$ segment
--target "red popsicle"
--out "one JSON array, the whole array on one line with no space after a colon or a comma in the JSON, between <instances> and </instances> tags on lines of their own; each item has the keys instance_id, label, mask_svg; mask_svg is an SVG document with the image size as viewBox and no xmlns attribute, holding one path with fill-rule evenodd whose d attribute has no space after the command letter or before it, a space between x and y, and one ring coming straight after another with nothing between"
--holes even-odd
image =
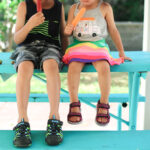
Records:
<instances>
[{"instance_id":1,"label":"red popsicle","mask_svg":"<svg viewBox=\"0 0 150 150\"><path fill-rule=\"evenodd\" d=\"M37 12L42 12L42 9L41 0L37 0Z\"/></svg>"}]
</instances>

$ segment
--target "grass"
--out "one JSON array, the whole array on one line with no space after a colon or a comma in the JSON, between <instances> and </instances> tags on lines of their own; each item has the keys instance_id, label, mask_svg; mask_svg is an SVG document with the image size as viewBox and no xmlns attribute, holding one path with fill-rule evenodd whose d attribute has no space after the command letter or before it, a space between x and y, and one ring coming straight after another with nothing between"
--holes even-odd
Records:
<instances>
[{"instance_id":1,"label":"grass","mask_svg":"<svg viewBox=\"0 0 150 150\"><path fill-rule=\"evenodd\" d=\"M97 78L97 73L82 73L81 76L79 91L79 93L99 93L99 88ZM128 74L126 73L111 73L112 80L111 89L111 93L128 93ZM16 92L15 88L16 80L16 74L7 80L8 81L3 82L3 81L0 77L0 83L1 87L0 89L0 93L14 93ZM46 84L34 78L32 78L31 83L31 93L47 93L46 88ZM61 86L62 88L67 90L67 74L60 74L61 78Z\"/></svg>"}]
</instances>

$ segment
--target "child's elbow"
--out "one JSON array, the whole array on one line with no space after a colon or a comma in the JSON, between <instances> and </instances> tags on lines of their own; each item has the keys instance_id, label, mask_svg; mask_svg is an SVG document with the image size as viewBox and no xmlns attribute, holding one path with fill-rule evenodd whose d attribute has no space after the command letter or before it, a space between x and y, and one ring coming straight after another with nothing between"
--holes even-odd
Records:
<instances>
[{"instance_id":1,"label":"child's elbow","mask_svg":"<svg viewBox=\"0 0 150 150\"><path fill-rule=\"evenodd\" d=\"M118 34L119 32L117 28L115 26L114 28L110 28L109 30L110 34Z\"/></svg>"},{"instance_id":2,"label":"child's elbow","mask_svg":"<svg viewBox=\"0 0 150 150\"><path fill-rule=\"evenodd\" d=\"M14 41L17 45L20 44L18 40L14 37Z\"/></svg>"},{"instance_id":3,"label":"child's elbow","mask_svg":"<svg viewBox=\"0 0 150 150\"><path fill-rule=\"evenodd\" d=\"M17 45L21 43L19 39L17 37L15 33L14 37L14 41Z\"/></svg>"}]
</instances>

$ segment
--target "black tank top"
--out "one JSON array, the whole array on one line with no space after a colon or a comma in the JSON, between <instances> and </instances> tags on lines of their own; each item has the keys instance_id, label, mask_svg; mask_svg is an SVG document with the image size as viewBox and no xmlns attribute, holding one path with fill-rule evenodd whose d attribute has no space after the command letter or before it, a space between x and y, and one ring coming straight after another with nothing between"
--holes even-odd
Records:
<instances>
[{"instance_id":1,"label":"black tank top","mask_svg":"<svg viewBox=\"0 0 150 150\"><path fill-rule=\"evenodd\" d=\"M51 44L56 44L54 45L60 46L60 30L61 12L62 5L58 0L54 0L54 6L52 8L48 9L43 9L42 11L44 15L45 19L44 23L32 29L25 40L20 45L33 42L33 41L38 40L42 40L47 42ZM34 0L25 0L27 8L26 21L27 22L32 15L33 15L37 12L36 8L36 4L32 1Z\"/></svg>"}]
</instances>

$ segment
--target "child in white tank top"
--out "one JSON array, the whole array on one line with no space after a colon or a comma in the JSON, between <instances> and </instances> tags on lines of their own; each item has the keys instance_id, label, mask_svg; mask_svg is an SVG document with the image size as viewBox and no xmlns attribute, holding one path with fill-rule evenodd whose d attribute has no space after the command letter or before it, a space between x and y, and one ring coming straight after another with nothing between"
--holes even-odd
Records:
<instances>
[{"instance_id":1,"label":"child in white tank top","mask_svg":"<svg viewBox=\"0 0 150 150\"><path fill-rule=\"evenodd\" d=\"M73 34L74 41L68 48L62 60L67 64L69 64L68 77L68 84L71 104L70 105L70 110L68 116L68 123L78 123L82 121L82 116L80 110L80 102L78 99L78 92L80 77L80 73L86 62L87 63L92 63L98 73L98 78L99 86L101 91L101 95L100 99L97 103L97 109L96 122L100 125L105 125L109 122L110 118L109 111L109 98L111 81L110 70L110 65L118 65L124 62L125 59L131 61L131 58L125 56L125 55L120 35L116 27L114 20L112 8L109 4L100 0L80 0L79 4L74 4L70 9L68 17L67 25L65 29L65 34L69 36ZM119 58L113 58L110 54L109 47L105 41L108 31L117 48L119 52ZM83 16L78 23L79 24L75 27L71 24L73 20L77 14L83 7L87 9Z\"/></svg>"}]
</instances>

